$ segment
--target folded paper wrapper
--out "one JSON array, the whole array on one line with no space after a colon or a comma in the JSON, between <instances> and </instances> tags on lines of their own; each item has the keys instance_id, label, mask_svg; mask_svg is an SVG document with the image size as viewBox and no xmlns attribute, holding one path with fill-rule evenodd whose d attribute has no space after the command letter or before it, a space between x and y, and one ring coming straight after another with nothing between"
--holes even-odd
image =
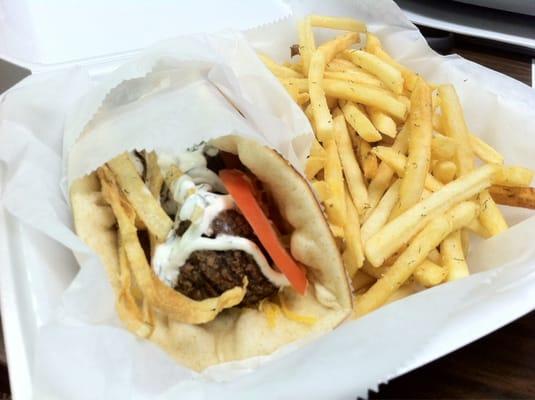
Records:
<instances>
[{"instance_id":1,"label":"folded paper wrapper","mask_svg":"<svg viewBox=\"0 0 535 400\"><path fill-rule=\"evenodd\" d=\"M25 271L35 288L33 296L38 329L30 357L33 363L32 388L35 398L93 399L206 398L216 397L254 398L353 398L367 395L368 389L433 359L499 327L535 308L535 254L530 235L535 229L535 220L528 211L503 208L512 228L500 236L485 241L473 239L469 263L473 276L419 293L389 305L361 319L347 322L327 336L306 338L271 355L211 367L199 375L179 365L153 344L138 339L123 328L115 313L113 294L99 260L73 233L67 194L68 184L122 151L144 148L175 154L200 141L232 132L256 138L282 154L300 171L313 133L304 115L260 62L247 43L281 61L288 59L289 45L296 42L296 20L309 13L350 16L367 22L370 30L377 34L390 54L434 83L453 82L462 101L469 128L502 152L507 163L535 168L535 127L532 123L535 106L535 92L523 84L455 56L441 57L432 52L414 26L410 24L392 1L363 1L291 1L293 16L241 34L233 32L179 38L154 46L110 74L92 79L83 68L58 71L32 76L9 92L0 107L0 159L6 166L2 188L2 206L24 226L22 239L32 243L41 257Z\"/></svg>"}]
</instances>

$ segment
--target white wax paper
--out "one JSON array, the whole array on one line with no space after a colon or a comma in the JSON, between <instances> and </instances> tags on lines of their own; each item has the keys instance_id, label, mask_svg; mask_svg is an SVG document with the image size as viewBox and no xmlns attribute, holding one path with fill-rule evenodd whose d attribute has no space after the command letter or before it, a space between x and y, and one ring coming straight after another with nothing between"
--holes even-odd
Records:
<instances>
[{"instance_id":1,"label":"white wax paper","mask_svg":"<svg viewBox=\"0 0 535 400\"><path fill-rule=\"evenodd\" d=\"M517 224L504 234L486 241L474 241L469 262L473 275L465 279L427 290L391 304L359 320L348 322L328 335L284 348L275 355L219 366L198 375L178 365L153 344L137 339L122 328L114 312L112 294L100 263L72 231L69 207L59 185L69 160L62 157L63 150L84 154L71 159L71 178L89 171L115 153L139 144L158 149L161 139L167 152L171 134L183 139L183 130L196 128L193 115L211 135L219 133L212 121L217 117L230 124L220 129L222 134L231 127L264 141L292 157L287 138L301 133L302 114L273 106L271 96L263 103L250 103L265 91L289 100L260 70L260 63L248 69L233 65L229 53L208 55L188 44L190 39L183 38L157 46L118 73L102 77L97 85L80 69L30 77L6 96L0 108L0 159L6 167L1 196L5 209L26 227L56 241L34 240L37 234L20 234L38 250L39 257L21 265L34 291L31 296L38 329L35 342L27 343L33 365L32 387L35 398L72 399L276 398L349 399L365 395L377 385L450 351L526 313L535 307L535 252L531 238L535 223L528 212L506 209L508 219ZM350 16L366 21L392 55L433 82L453 82L460 96L470 129L501 151L509 163L535 168L535 125L531 124L535 113L535 92L516 81L455 56L441 57L432 52L392 1L291 1L295 16L248 32L246 36L257 49L285 61L289 45L296 42L296 19L310 13ZM195 101L206 99L210 113L188 109L193 114L183 115L183 109L170 110L188 105L171 92L201 95ZM221 40L236 43L236 55L248 50L231 32L212 37L195 37L201 41ZM187 141L177 140L176 147L192 145L204 131L197 130ZM299 153L307 143L296 142L294 164L299 167ZM173 45L202 59L173 53ZM83 268L70 282L78 268L72 259L72 249ZM123 79L131 80L107 96ZM184 77L177 71L187 64L188 72ZM278 126L282 131L265 131L265 127ZM259 90L256 81L259 75L265 78ZM74 148L73 143L83 130L84 136ZM268 108L268 118L257 110ZM235 108L248 111L242 118ZM125 142L133 137L142 142ZM164 56L164 62L154 62Z\"/></svg>"},{"instance_id":2,"label":"white wax paper","mask_svg":"<svg viewBox=\"0 0 535 400\"><path fill-rule=\"evenodd\" d=\"M104 81L84 96L78 108L70 115L65 129L64 146L64 159L69 184L76 178L91 172L117 154L134 149L154 150L172 155L180 154L193 145L225 134L238 134L251 137L274 148L301 172L313 135L310 125L300 109L257 57L254 51L240 34L230 32L213 35L201 35L181 37L155 46L108 75Z\"/></svg>"}]
</instances>

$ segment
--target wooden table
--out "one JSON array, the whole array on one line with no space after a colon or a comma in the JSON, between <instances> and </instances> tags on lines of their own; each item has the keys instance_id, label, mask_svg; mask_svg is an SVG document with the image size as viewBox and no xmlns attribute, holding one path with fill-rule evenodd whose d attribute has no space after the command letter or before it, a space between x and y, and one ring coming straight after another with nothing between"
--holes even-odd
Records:
<instances>
[{"instance_id":1,"label":"wooden table","mask_svg":"<svg viewBox=\"0 0 535 400\"><path fill-rule=\"evenodd\" d=\"M499 330L436 361L395 379L385 385L381 385L378 393L370 393L370 399L415 398L413 399L437 398L535 398L535 310L529 314ZM488 47L486 43L461 36L455 38L455 44L451 52L513 77L531 86L531 61L530 57Z\"/></svg>"},{"instance_id":2,"label":"wooden table","mask_svg":"<svg viewBox=\"0 0 535 400\"><path fill-rule=\"evenodd\" d=\"M403 398L535 398L535 311L507 326L455 352L381 386L378 393L370 393L370 399ZM530 85L531 81L531 58L513 53L482 47L481 43L467 38L461 38L451 51L488 67L509 75ZM0 400L7 399L10 392L7 367L0 365Z\"/></svg>"}]
</instances>

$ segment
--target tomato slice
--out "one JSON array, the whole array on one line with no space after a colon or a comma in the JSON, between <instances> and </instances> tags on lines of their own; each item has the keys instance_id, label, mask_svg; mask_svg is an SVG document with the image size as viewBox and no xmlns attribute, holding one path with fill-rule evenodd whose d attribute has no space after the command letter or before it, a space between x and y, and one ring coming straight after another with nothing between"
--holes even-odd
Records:
<instances>
[{"instance_id":1,"label":"tomato slice","mask_svg":"<svg viewBox=\"0 0 535 400\"><path fill-rule=\"evenodd\" d=\"M219 171L219 175L224 185L236 203L238 207L252 228L259 240L278 268L287 278L294 289L299 293L304 295L308 284L305 273L282 245L275 230L256 199L253 194L253 189L246 175L242 172L238 170L231 170L227 169Z\"/></svg>"}]
</instances>

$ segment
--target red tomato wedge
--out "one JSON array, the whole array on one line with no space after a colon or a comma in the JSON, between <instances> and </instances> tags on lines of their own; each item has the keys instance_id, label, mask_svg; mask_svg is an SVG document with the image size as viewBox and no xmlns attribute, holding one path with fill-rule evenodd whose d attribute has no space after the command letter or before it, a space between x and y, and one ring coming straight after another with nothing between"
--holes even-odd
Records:
<instances>
[{"instance_id":1,"label":"red tomato wedge","mask_svg":"<svg viewBox=\"0 0 535 400\"><path fill-rule=\"evenodd\" d=\"M242 171L226 169L219 172L219 175L225 187L233 198L242 213L252 228L259 240L278 268L287 278L290 283L297 292L304 295L308 284L305 273L282 245L275 230L256 199L253 194L253 189L246 175Z\"/></svg>"}]
</instances>

